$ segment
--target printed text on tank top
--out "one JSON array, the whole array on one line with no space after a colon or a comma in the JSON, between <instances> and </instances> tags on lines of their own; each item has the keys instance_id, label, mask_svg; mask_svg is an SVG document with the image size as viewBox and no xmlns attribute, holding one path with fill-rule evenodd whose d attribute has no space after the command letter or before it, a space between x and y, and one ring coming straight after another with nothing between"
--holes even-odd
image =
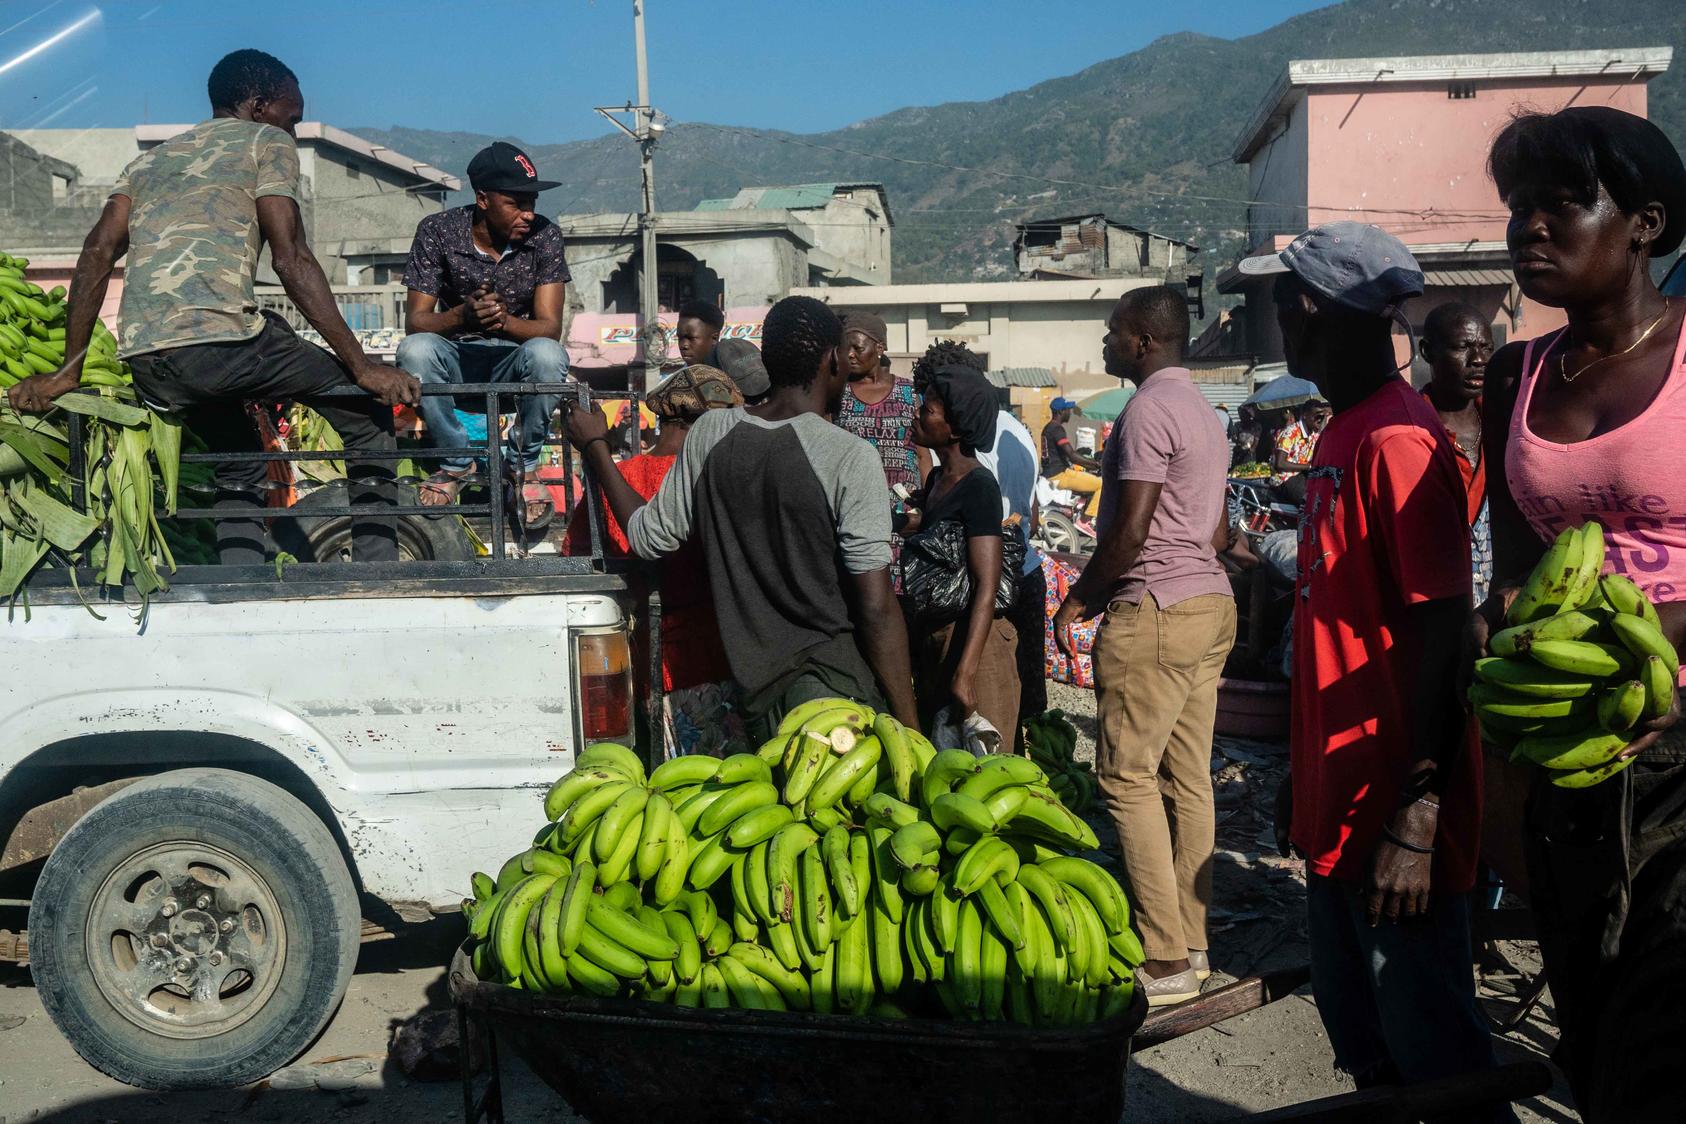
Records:
<instances>
[{"instance_id":1,"label":"printed text on tank top","mask_svg":"<svg viewBox=\"0 0 1686 1124\"><path fill-rule=\"evenodd\" d=\"M1509 426L1505 474L1514 500L1540 540L1549 541L1565 528L1596 518L1607 530L1605 572L1627 574L1657 602L1686 599L1686 466L1680 457L1678 436L1686 427L1686 323L1678 329L1665 375L1638 412L1605 428L1594 422L1585 438L1565 442L1547 439L1534 431L1534 394L1556 375L1555 353L1567 330L1527 343L1524 352L1522 378Z\"/></svg>"}]
</instances>

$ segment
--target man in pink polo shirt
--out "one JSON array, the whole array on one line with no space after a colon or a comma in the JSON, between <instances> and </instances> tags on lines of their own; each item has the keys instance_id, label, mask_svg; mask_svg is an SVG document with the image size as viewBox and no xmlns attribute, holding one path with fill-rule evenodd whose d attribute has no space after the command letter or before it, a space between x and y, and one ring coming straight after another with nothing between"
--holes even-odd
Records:
<instances>
[{"instance_id":1,"label":"man in pink polo shirt","mask_svg":"<svg viewBox=\"0 0 1686 1124\"><path fill-rule=\"evenodd\" d=\"M1229 449L1223 426L1182 365L1189 329L1185 297L1179 290L1158 286L1130 291L1116 304L1103 342L1106 369L1139 387L1104 445L1098 548L1054 619L1058 644L1069 651L1069 625L1106 610L1093 652L1098 707L1097 778L1118 833L1147 961L1137 973L1152 1006L1193 999L1208 974L1206 919L1210 902L1215 820L1210 760L1218 680L1236 634L1236 611L1229 582L1215 555L1214 538L1222 525ZM1171 802L1175 825L1166 817L1165 801Z\"/></svg>"}]
</instances>

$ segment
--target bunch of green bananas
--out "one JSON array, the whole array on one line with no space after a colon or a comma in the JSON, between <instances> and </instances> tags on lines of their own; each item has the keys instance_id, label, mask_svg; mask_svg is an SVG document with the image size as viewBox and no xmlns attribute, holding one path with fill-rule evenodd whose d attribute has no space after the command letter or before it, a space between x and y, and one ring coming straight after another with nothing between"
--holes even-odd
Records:
<instances>
[{"instance_id":1,"label":"bunch of green bananas","mask_svg":"<svg viewBox=\"0 0 1686 1124\"><path fill-rule=\"evenodd\" d=\"M1079 761L1074 757L1078 732L1059 709L1052 709L1023 723L1025 746L1030 758L1043 768L1051 778L1050 787L1068 809L1080 816L1085 815L1096 803L1097 788L1090 763Z\"/></svg>"},{"instance_id":2,"label":"bunch of green bananas","mask_svg":"<svg viewBox=\"0 0 1686 1124\"><path fill-rule=\"evenodd\" d=\"M174 559L160 529L159 512L174 512L181 429L135 403L127 365L117 360L115 339L97 321L80 378L84 391L59 398L54 413L44 418L21 416L0 397L0 599L16 600L31 574L43 567L91 567L99 584L118 587L130 582L143 600L167 585L160 571L174 569ZM46 293L23 277L28 260L0 253L0 389L33 375L55 372L64 363L65 307L62 287ZM74 505L66 413L83 414L84 447L81 510Z\"/></svg>"},{"instance_id":3,"label":"bunch of green bananas","mask_svg":"<svg viewBox=\"0 0 1686 1124\"><path fill-rule=\"evenodd\" d=\"M1553 785L1578 789L1598 784L1626 768L1632 759L1618 759L1641 720L1660 717L1672 707L1680 659L1662 633L1657 612L1642 590L1625 575L1599 575L1605 555L1603 528L1595 521L1564 531L1544 555L1506 615L1507 627L1489 639L1490 656L1477 661L1470 694L1484 741L1511 750L1511 760L1524 760L1550 770Z\"/></svg>"},{"instance_id":4,"label":"bunch of green bananas","mask_svg":"<svg viewBox=\"0 0 1686 1124\"><path fill-rule=\"evenodd\" d=\"M676 757L646 775L637 757L620 745L591 745L545 796L546 822L529 850L511 858L495 878L476 872L468 913L472 962L479 977L530 990L639 998L690 1006L809 1011L831 1014L1006 1019L1032 1025L1067 1025L1110 1017L1128 1008L1142 954L1123 891L1107 871L1067 852L1097 846L1092 830L1061 804L1035 762L936 749L920 734L856 702L832 698L808 702L788 713L777 735L752 754Z\"/></svg>"},{"instance_id":5,"label":"bunch of green bananas","mask_svg":"<svg viewBox=\"0 0 1686 1124\"><path fill-rule=\"evenodd\" d=\"M24 277L28 259L0 253L0 390L35 374L53 373L65 362L65 290L60 286L47 293ZM131 383L128 366L116 358L116 341L102 323L97 321L83 365L81 380L82 386L125 387Z\"/></svg>"}]
</instances>

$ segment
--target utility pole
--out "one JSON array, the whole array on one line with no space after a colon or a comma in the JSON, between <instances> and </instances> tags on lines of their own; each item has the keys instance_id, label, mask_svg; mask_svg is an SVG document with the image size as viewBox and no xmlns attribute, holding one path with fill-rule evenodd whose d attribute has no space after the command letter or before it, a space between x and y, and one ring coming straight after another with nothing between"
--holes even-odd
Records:
<instances>
[{"instance_id":1,"label":"utility pole","mask_svg":"<svg viewBox=\"0 0 1686 1124\"><path fill-rule=\"evenodd\" d=\"M642 328L642 353L629 367L629 389L641 395L647 390L650 370L659 371L666 356L666 338L660 325L657 277L657 223L653 170L653 153L665 128L665 119L650 103L643 0L633 0L638 103L616 107L594 107L596 111L639 144L641 165L641 209L638 217L639 239L639 309ZM631 115L632 128L621 120L619 115Z\"/></svg>"},{"instance_id":2,"label":"utility pole","mask_svg":"<svg viewBox=\"0 0 1686 1124\"><path fill-rule=\"evenodd\" d=\"M637 133L641 160L642 208L640 216L640 311L644 332L644 360L640 376L633 389L641 394L647 391L651 369L659 372L666 355L666 341L659 318L656 212L653 172L653 154L660 131L650 97L644 18L644 0L633 0L638 98Z\"/></svg>"}]
</instances>

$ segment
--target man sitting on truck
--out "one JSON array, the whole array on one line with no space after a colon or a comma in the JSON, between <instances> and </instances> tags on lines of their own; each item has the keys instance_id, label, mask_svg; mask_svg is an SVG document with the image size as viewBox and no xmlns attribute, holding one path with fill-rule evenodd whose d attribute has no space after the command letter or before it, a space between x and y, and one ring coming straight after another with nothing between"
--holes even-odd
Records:
<instances>
[{"instance_id":1,"label":"man sitting on truck","mask_svg":"<svg viewBox=\"0 0 1686 1124\"><path fill-rule=\"evenodd\" d=\"M293 134L305 107L298 80L280 60L257 50L238 50L218 61L208 80L212 118L141 154L122 172L78 259L70 290L63 368L18 382L8 394L19 411L45 412L56 398L78 386L85 353L116 262L128 254L117 332L119 355L131 364L135 389L148 407L179 417L215 452L260 453L262 446L247 401L301 400L323 415L347 448L353 505L390 503L393 462L358 463L356 452L389 453L396 449L391 406L419 402L419 383L406 372L371 360L340 315L325 276L308 246L299 207L301 171ZM303 341L280 316L255 310L254 284L258 258L266 243L286 294L334 352ZM240 512L263 507L267 465L256 459L218 465L216 508ZM218 521L218 547L224 564L260 564L275 556L264 522L249 516ZM358 517L353 524L353 557L364 562L398 559L394 520ZM372 397L317 397L321 392L354 384Z\"/></svg>"},{"instance_id":2,"label":"man sitting on truck","mask_svg":"<svg viewBox=\"0 0 1686 1124\"><path fill-rule=\"evenodd\" d=\"M496 383L557 383L567 378L568 362L561 338L566 285L570 278L560 229L536 212L538 193L559 183L540 179L531 158L514 145L499 140L477 153L467 168L475 202L425 217L418 225L406 268L406 337L398 347L398 361L427 384ZM526 471L523 494L529 524L544 519L550 496L536 476L557 397L525 394L517 400L508 458L521 458ZM438 448L463 448L468 440L451 396L428 396L420 409L431 443ZM451 503L474 468L473 457L453 452L422 488L421 503L432 506Z\"/></svg>"},{"instance_id":3,"label":"man sitting on truck","mask_svg":"<svg viewBox=\"0 0 1686 1124\"><path fill-rule=\"evenodd\" d=\"M570 409L569 437L584 458L636 554L651 560L673 554L694 533L700 536L728 663L743 695L751 741L765 740L787 709L809 699L837 695L884 705L905 723L917 723L905 626L890 581L890 510L878 455L868 443L828 423L825 414L838 408L847 376L837 357L843 327L828 307L810 297L789 297L775 304L764 321L763 357L772 388L763 404L708 412L696 421L672 471L648 505L615 469L601 412Z\"/></svg>"}]
</instances>

